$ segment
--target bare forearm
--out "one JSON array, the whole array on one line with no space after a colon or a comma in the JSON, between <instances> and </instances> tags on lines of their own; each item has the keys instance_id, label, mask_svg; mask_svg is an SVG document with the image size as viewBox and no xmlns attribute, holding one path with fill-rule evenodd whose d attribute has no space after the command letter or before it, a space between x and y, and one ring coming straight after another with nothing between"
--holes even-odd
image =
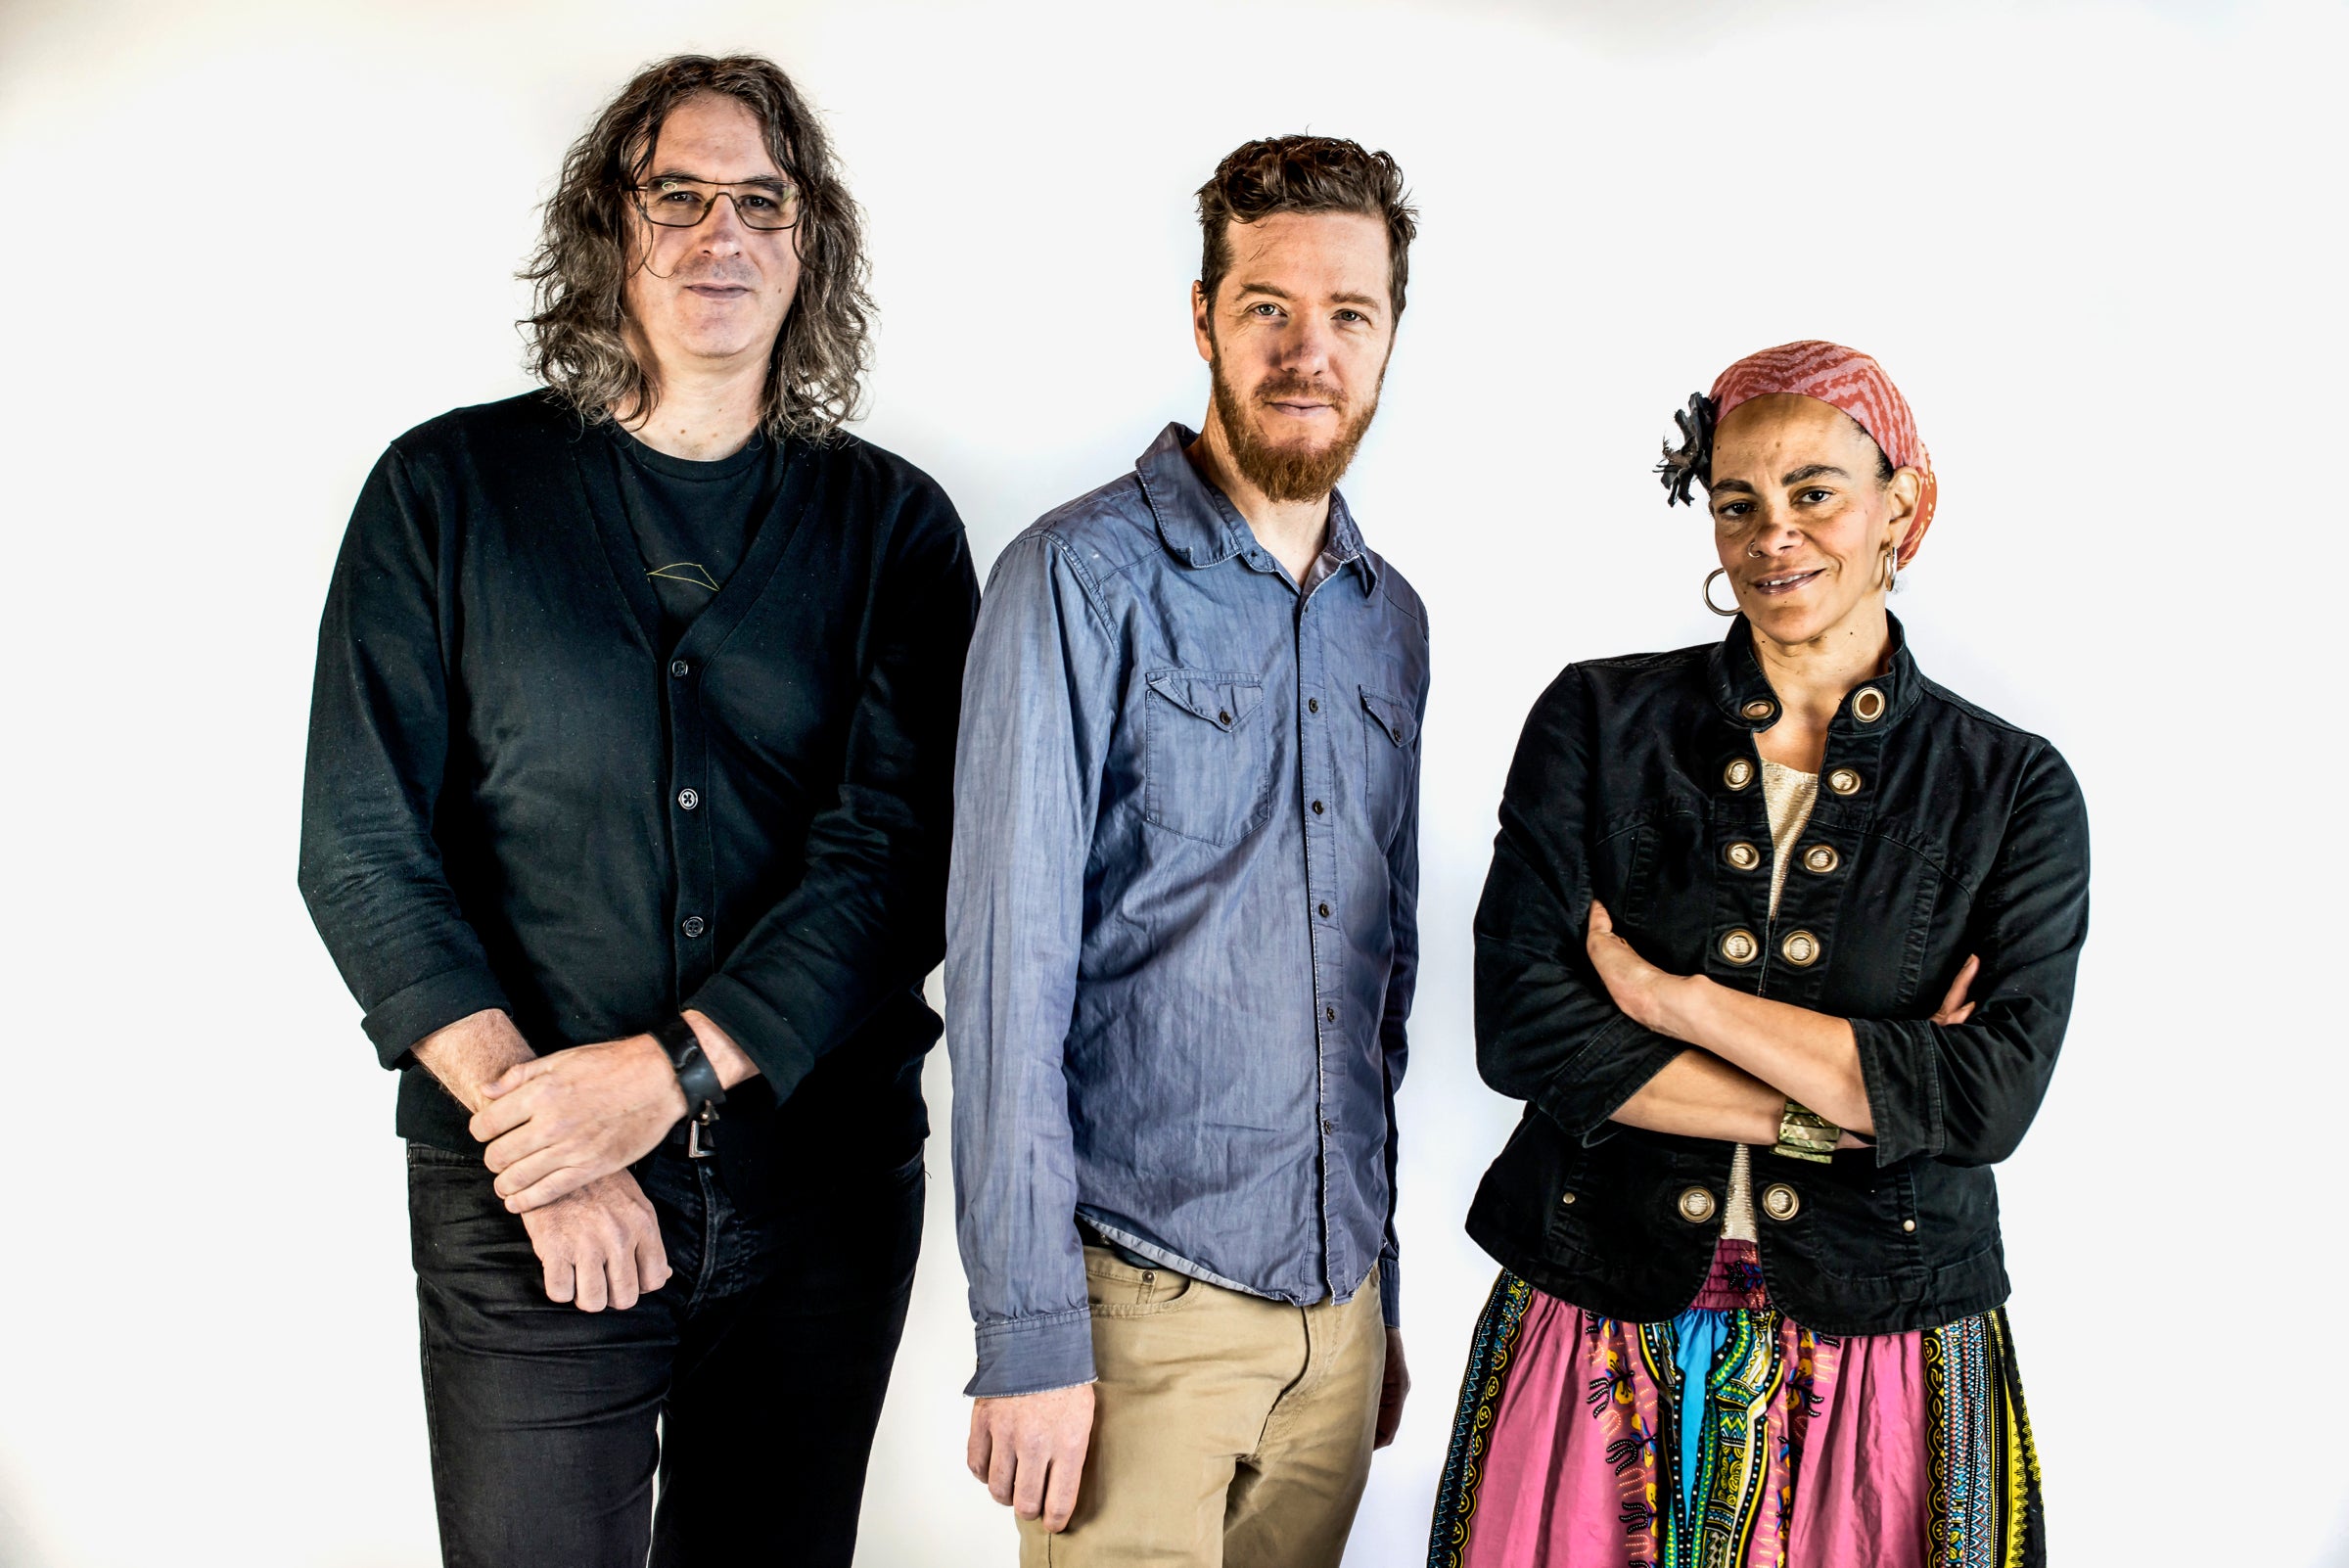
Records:
<instances>
[{"instance_id":1,"label":"bare forearm","mask_svg":"<svg viewBox=\"0 0 2349 1568\"><path fill-rule=\"evenodd\" d=\"M717 1073L722 1087L730 1089L740 1083L760 1075L760 1068L723 1030L705 1014L695 1009L687 1009L682 1015L695 1034L706 1056Z\"/></svg>"},{"instance_id":2,"label":"bare forearm","mask_svg":"<svg viewBox=\"0 0 2349 1568\"><path fill-rule=\"evenodd\" d=\"M489 1102L486 1087L510 1068L535 1055L504 1010L488 1009L469 1015L430 1035L413 1046L412 1053L468 1111L477 1112Z\"/></svg>"},{"instance_id":3,"label":"bare forearm","mask_svg":"<svg viewBox=\"0 0 2349 1568\"><path fill-rule=\"evenodd\" d=\"M1780 1090L1705 1050L1692 1048L1680 1054L1613 1114L1612 1121L1650 1131L1753 1144L1773 1143L1786 1097Z\"/></svg>"},{"instance_id":4,"label":"bare forearm","mask_svg":"<svg viewBox=\"0 0 2349 1568\"><path fill-rule=\"evenodd\" d=\"M1658 1031L1700 1047L1846 1130L1872 1134L1873 1125L1852 1028L1844 1019L1731 990L1699 975L1679 980L1663 988ZM1775 1137L1776 1115L1773 1112L1771 1136L1755 1140L1767 1142Z\"/></svg>"}]
</instances>

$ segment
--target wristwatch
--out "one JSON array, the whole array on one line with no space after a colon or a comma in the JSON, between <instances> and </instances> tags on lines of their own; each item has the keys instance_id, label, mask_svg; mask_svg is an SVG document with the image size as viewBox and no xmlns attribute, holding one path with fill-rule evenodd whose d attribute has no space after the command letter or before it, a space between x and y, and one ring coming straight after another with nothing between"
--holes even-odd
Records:
<instances>
[{"instance_id":1,"label":"wristwatch","mask_svg":"<svg viewBox=\"0 0 2349 1568\"><path fill-rule=\"evenodd\" d=\"M1773 1151L1782 1156L1819 1163L1830 1163L1843 1130L1789 1098L1783 1111Z\"/></svg>"},{"instance_id":2,"label":"wristwatch","mask_svg":"<svg viewBox=\"0 0 2349 1568\"><path fill-rule=\"evenodd\" d=\"M711 1129L718 1118L716 1108L726 1097L714 1066L708 1059L691 1025L680 1014L658 1025L652 1032L669 1058L688 1106L688 1158L707 1159L714 1151Z\"/></svg>"}]
</instances>

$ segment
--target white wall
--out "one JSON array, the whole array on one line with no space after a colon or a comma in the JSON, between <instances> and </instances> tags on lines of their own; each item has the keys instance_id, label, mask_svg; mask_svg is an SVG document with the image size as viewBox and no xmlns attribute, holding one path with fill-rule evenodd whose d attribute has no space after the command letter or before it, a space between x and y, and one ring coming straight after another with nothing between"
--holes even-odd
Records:
<instances>
[{"instance_id":1,"label":"white wall","mask_svg":"<svg viewBox=\"0 0 2349 1568\"><path fill-rule=\"evenodd\" d=\"M982 565L1032 516L1121 469L1163 422L1204 406L1184 315L1197 254L1187 193L1243 138L1310 126L1393 150L1418 192L1424 230L1384 411L1348 487L1369 533L1431 602L1438 651L1425 784L1425 975L1403 1105L1408 1339L1420 1385L1399 1444L1379 1459L1350 1563L1418 1562L1468 1327L1493 1270L1458 1228L1473 1184L1512 1116L1471 1069L1467 933L1503 769L1525 708L1565 660L1710 638L1702 521L1663 508L1648 469L1671 409L1745 350L1818 335L1874 350L1908 391L1944 476L1941 520L1899 603L1928 671L2063 747L2086 785L2097 836L2096 913L2069 1052L2031 1141L2003 1176L2017 1324L2062 1561L2349 1563L2349 1474L2330 1459L2343 1031L2317 979L2338 970L2341 769L2335 749L2337 557L2339 79L2349 17L2339 5L1658 3L1260 6L16 3L0 10L0 517L6 520L6 1039L0 1068L0 1564L393 1565L435 1561L392 1096L294 891L297 803L315 615L348 504L386 440L439 410L519 391L516 267L566 143L639 62L685 48L769 51L826 109L870 223L885 327L866 434L935 472L964 511ZM959 1469L969 1348L941 1135L917 1299L867 1498L866 1563L1009 1563L1011 1527Z\"/></svg>"}]
</instances>

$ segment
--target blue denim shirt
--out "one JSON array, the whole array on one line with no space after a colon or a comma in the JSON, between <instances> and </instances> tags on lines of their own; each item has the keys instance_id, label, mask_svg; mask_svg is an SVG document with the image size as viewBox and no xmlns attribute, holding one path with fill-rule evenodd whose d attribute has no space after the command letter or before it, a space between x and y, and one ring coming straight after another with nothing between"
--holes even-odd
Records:
<instances>
[{"instance_id":1,"label":"blue denim shirt","mask_svg":"<svg viewBox=\"0 0 2349 1568\"><path fill-rule=\"evenodd\" d=\"M1210 1283L1297 1304L1351 1299L1378 1263L1386 1321L1397 1322L1393 1098L1403 1073L1416 952L1418 738L1430 672L1426 610L1400 575L1364 546L1342 499L1332 494L1327 552L1344 564L1304 592L1183 454L1192 433L1171 424L1127 476L1046 516L1008 545L991 573L967 669L956 775L946 984L958 1225L979 1347L970 1395L1008 1395L1085 1382L1095 1373L1078 1215L1121 1245Z\"/></svg>"}]
</instances>

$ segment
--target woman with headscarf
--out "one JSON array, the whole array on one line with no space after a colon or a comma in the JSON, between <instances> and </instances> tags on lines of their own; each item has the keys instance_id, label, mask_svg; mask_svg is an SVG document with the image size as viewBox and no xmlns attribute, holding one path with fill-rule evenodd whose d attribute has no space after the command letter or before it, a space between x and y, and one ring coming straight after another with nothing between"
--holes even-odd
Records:
<instances>
[{"instance_id":1,"label":"woman with headscarf","mask_svg":"<svg viewBox=\"0 0 2349 1568\"><path fill-rule=\"evenodd\" d=\"M1515 756L1476 929L1477 1045L1483 1077L1527 1111L1478 1191L1468 1229L1503 1267L1476 1331L1433 1529L1431 1562L1467 1568L2011 1566L2045 1561L2039 1477L2008 1330L1993 1167L2015 1150L2046 1090L2068 1016L2088 904L2088 829L2079 788L2056 749L1967 703L1923 675L1885 601L1932 522L1936 481L1907 402L1871 357L1810 341L1742 359L1678 416L1683 439L1662 467L1671 501L1708 494L1717 563L1735 621L1721 645L1570 665L1536 704Z\"/></svg>"}]
</instances>

